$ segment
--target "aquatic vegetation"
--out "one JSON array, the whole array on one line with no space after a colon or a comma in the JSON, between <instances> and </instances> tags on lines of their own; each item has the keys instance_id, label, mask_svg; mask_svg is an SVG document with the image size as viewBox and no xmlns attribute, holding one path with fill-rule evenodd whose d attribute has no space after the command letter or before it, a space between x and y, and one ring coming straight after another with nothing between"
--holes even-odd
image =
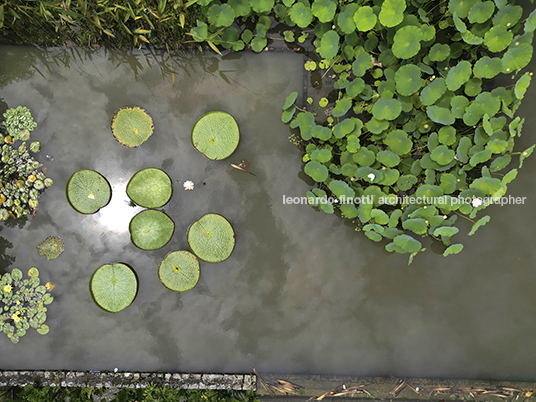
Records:
<instances>
[{"instance_id":1,"label":"aquatic vegetation","mask_svg":"<svg viewBox=\"0 0 536 402\"><path fill-rule=\"evenodd\" d=\"M209 18L207 23L200 21L191 32L195 40L233 48L248 46L259 53L266 45L266 30L271 27L270 13L280 23L314 32L313 44L320 59L317 68L335 80L336 95L329 105L326 99L318 105L324 114L297 106L298 92L291 93L284 102L281 120L299 131L305 149L304 172L318 183L308 194L313 206L318 206L326 213L337 213L348 219L370 239L377 242L386 241L387 251L410 254L410 262L417 253L424 250L419 237L429 236L445 244L444 256L461 252L463 245L450 242L459 229L454 226L459 215L473 222L471 234L489 220L488 216L478 219L476 214L503 197L525 159L533 153L534 146L520 152L514 152L515 139L520 136L524 120L514 116L531 81L532 73L520 73L531 59L533 34L536 27L536 10L523 20L523 7L504 1L451 0L443 3L399 0L348 2L331 0L264 2L259 7L240 7L238 3L204 0L206 13L225 10L225 18ZM502 74L511 74L515 85L504 87L490 81ZM498 173L510 165L514 156L519 156L519 165L503 174ZM300 31L296 28L284 38L291 43ZM315 200L333 197L339 202L326 204ZM318 70L310 61L304 67L309 70ZM247 27L240 24L239 18L248 20Z\"/></svg>"},{"instance_id":2,"label":"aquatic vegetation","mask_svg":"<svg viewBox=\"0 0 536 402\"><path fill-rule=\"evenodd\" d=\"M108 181L98 172L91 170L79 170L72 175L69 179L66 186L66 193L67 199L72 207L78 212L82 214L93 214L97 212L102 208L108 204L111 198L111 187Z\"/></svg>"},{"instance_id":3,"label":"aquatic vegetation","mask_svg":"<svg viewBox=\"0 0 536 402\"><path fill-rule=\"evenodd\" d=\"M197 221L191 224L187 233L187 239L189 246L192 251L200 260L211 263L216 263L226 260L231 254L235 245L235 234L232 226L223 216L211 213L203 216Z\"/></svg>"},{"instance_id":4,"label":"aquatic vegetation","mask_svg":"<svg viewBox=\"0 0 536 402\"><path fill-rule=\"evenodd\" d=\"M187 251L174 251L169 253L159 265L158 270L158 275L161 282L167 289L177 292L184 292L193 288L198 282L200 272L199 263L194 255Z\"/></svg>"},{"instance_id":5,"label":"aquatic vegetation","mask_svg":"<svg viewBox=\"0 0 536 402\"><path fill-rule=\"evenodd\" d=\"M34 120L28 108L21 106L16 106L18 107L9 109L3 114L4 120L3 124L11 138L12 142L19 140L26 141L30 138L31 131L37 127L37 124ZM11 142L10 140L5 142Z\"/></svg>"},{"instance_id":6,"label":"aquatic vegetation","mask_svg":"<svg viewBox=\"0 0 536 402\"><path fill-rule=\"evenodd\" d=\"M15 267L10 273L6 273L0 277L0 329L10 338L13 343L18 343L21 337L25 335L30 327L36 329L38 333L44 335L49 332L49 328L45 323L47 316L47 307L54 299L50 294L47 288L40 284L39 273L37 268L31 268L28 273L31 279L23 279L23 272Z\"/></svg>"},{"instance_id":7,"label":"aquatic vegetation","mask_svg":"<svg viewBox=\"0 0 536 402\"><path fill-rule=\"evenodd\" d=\"M31 156L29 152L39 151L40 143L36 141L32 142L28 151L26 142L30 137L30 133L37 125L26 107L19 106L14 109L8 109L4 114L5 120L2 124L0 132L8 135L0 134L0 143L4 143L1 148L0 171L0 220L5 221L10 217L17 218L36 212L39 196L45 189L53 184L52 180L46 177L42 169L42 165ZM23 141L18 145L14 143L19 141Z\"/></svg>"},{"instance_id":8,"label":"aquatic vegetation","mask_svg":"<svg viewBox=\"0 0 536 402\"><path fill-rule=\"evenodd\" d=\"M50 236L37 246L39 256L46 256L47 261L53 259L57 258L64 250L64 243L62 239L56 236Z\"/></svg>"},{"instance_id":9,"label":"aquatic vegetation","mask_svg":"<svg viewBox=\"0 0 536 402\"><path fill-rule=\"evenodd\" d=\"M90 280L90 292L94 301L99 307L108 312L114 313L119 312L127 308L132 303L136 296L138 288L138 282L134 271L128 266L122 263L106 264L96 269Z\"/></svg>"},{"instance_id":10,"label":"aquatic vegetation","mask_svg":"<svg viewBox=\"0 0 536 402\"><path fill-rule=\"evenodd\" d=\"M136 203L136 204L146 208L157 208L166 204L172 196L172 185L171 180L165 172L159 169L153 168L147 168L139 171L133 175L127 185L126 191L131 200Z\"/></svg>"},{"instance_id":11,"label":"aquatic vegetation","mask_svg":"<svg viewBox=\"0 0 536 402\"><path fill-rule=\"evenodd\" d=\"M207 113L197 120L192 129L191 140L194 148L203 154L209 159L214 160L221 160L230 156L238 146L239 140L239 129L237 124L232 116L224 112L220 112L216 111Z\"/></svg>"},{"instance_id":12,"label":"aquatic vegetation","mask_svg":"<svg viewBox=\"0 0 536 402\"><path fill-rule=\"evenodd\" d=\"M183 183L184 190L193 190L194 188L194 184L193 182L188 180Z\"/></svg>"},{"instance_id":13,"label":"aquatic vegetation","mask_svg":"<svg viewBox=\"0 0 536 402\"><path fill-rule=\"evenodd\" d=\"M152 135L153 131L153 121L151 117L144 109L137 107L126 107L116 111L113 117L111 126L114 137L122 144L128 147L138 147Z\"/></svg>"},{"instance_id":14,"label":"aquatic vegetation","mask_svg":"<svg viewBox=\"0 0 536 402\"><path fill-rule=\"evenodd\" d=\"M133 217L129 225L129 229L132 243L137 247L143 250L155 250L161 248L167 244L173 235L174 229L174 222L164 213L160 211L150 209L142 211Z\"/></svg>"}]
</instances>

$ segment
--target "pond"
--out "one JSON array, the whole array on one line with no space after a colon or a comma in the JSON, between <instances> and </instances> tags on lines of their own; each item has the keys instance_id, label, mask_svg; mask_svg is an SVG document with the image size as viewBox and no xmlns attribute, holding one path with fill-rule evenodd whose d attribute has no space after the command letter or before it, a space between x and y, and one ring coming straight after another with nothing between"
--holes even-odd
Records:
<instances>
[{"instance_id":1,"label":"pond","mask_svg":"<svg viewBox=\"0 0 536 402\"><path fill-rule=\"evenodd\" d=\"M31 138L43 142L38 158L55 184L42 195L36 216L16 225L3 225L1 273L15 266L25 271L38 266L42 279L55 285L47 321L51 332L43 337L32 330L16 345L4 336L0 336L0 369L46 369L235 372L261 372L523 379L535 378L536 295L535 240L536 191L531 173L536 166L536 159L528 159L516 180L509 185L509 195L527 198L524 205L491 206L488 210L493 220L469 238L470 222L461 223L458 238L466 246L461 254L443 258L444 247L433 243L407 267L407 256L392 255L341 220L305 205L283 204L283 197L302 197L311 185L302 170L301 152L289 140L292 131L281 122L281 106L290 91L303 92L303 56L287 52L240 53L223 58L208 52L172 54L154 52L59 49L1 46L0 51L0 99L5 107L28 106L38 124ZM236 229L236 247L229 260L216 264L202 263L199 284L183 295L168 291L160 284L156 272L158 264L170 251L188 249L185 232L190 224L211 211L225 216ZM176 224L174 236L164 248L154 251L141 251L131 243L127 224L141 208L129 207L125 187L132 174L147 166L165 170L173 181L172 201L163 208ZM131 307L115 315L102 311L91 300L88 281L96 268L110 262L123 262L132 266L139 278L139 292ZM240 128L241 142L228 160L213 162L194 150L190 141L191 127L202 114L218 109L234 116ZM81 216L70 207L65 197L65 185L71 174L80 169L94 169L106 177L114 189L111 203L95 215ZM117 108L137 105L146 109L154 119L155 133L140 148L128 149L112 138L110 121ZM519 114L526 117L525 130L516 150L530 147L536 119L530 109L536 100L536 87L531 87ZM36 246L50 235L61 236L66 249L58 259L49 261L37 254ZM255 176L231 168L244 160ZM183 182L194 181L194 191L184 191Z\"/></svg>"}]
</instances>

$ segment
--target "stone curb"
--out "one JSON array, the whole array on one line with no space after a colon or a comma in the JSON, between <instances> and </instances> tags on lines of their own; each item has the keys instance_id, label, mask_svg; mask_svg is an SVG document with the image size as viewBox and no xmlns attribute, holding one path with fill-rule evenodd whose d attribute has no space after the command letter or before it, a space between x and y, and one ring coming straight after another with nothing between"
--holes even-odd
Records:
<instances>
[{"instance_id":1,"label":"stone curb","mask_svg":"<svg viewBox=\"0 0 536 402\"><path fill-rule=\"evenodd\" d=\"M185 389L202 389L256 391L256 376L252 374L215 374L171 373L129 372L98 372L76 371L7 371L0 371L0 387L25 386L56 387L58 386L65 387L146 388L149 382L161 387L165 387Z\"/></svg>"}]
</instances>

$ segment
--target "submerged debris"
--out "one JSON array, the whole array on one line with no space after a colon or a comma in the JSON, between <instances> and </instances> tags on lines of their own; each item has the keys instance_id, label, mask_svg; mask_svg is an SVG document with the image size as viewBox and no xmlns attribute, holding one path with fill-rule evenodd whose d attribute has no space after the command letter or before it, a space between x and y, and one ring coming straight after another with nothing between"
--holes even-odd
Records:
<instances>
[{"instance_id":1,"label":"submerged debris","mask_svg":"<svg viewBox=\"0 0 536 402\"><path fill-rule=\"evenodd\" d=\"M48 260L54 259L58 257L64 250L64 243L62 239L56 236L50 236L37 246L39 256L46 256Z\"/></svg>"}]
</instances>

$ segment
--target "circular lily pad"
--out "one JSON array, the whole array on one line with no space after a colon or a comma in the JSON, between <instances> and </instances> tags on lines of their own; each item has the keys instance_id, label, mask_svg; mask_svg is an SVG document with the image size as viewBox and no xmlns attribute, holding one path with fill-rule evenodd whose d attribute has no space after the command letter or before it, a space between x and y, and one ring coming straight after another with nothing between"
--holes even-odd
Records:
<instances>
[{"instance_id":1,"label":"circular lily pad","mask_svg":"<svg viewBox=\"0 0 536 402\"><path fill-rule=\"evenodd\" d=\"M159 169L153 168L146 168L135 173L128 183L126 190L127 194L134 203L146 208L157 208L166 204L172 196L172 185L171 180L165 172Z\"/></svg>"},{"instance_id":2,"label":"circular lily pad","mask_svg":"<svg viewBox=\"0 0 536 402\"><path fill-rule=\"evenodd\" d=\"M172 237L174 230L174 222L163 212L155 210L144 210L133 217L130 223L129 228L132 243L137 247L143 250L156 250L166 245Z\"/></svg>"},{"instance_id":3,"label":"circular lily pad","mask_svg":"<svg viewBox=\"0 0 536 402\"><path fill-rule=\"evenodd\" d=\"M107 180L102 175L95 171L91 170L79 170L72 175L69 179L66 186L66 192L67 198L72 207L78 212L82 214L91 214L95 213L108 204L111 198L111 187Z\"/></svg>"},{"instance_id":4,"label":"circular lily pad","mask_svg":"<svg viewBox=\"0 0 536 402\"><path fill-rule=\"evenodd\" d=\"M114 313L124 310L132 303L135 298L137 293L138 283L135 273L129 266L120 263L114 264L105 264L98 268L93 274L90 280L90 291L93 299L96 304L105 311Z\"/></svg>"},{"instance_id":5,"label":"circular lily pad","mask_svg":"<svg viewBox=\"0 0 536 402\"><path fill-rule=\"evenodd\" d=\"M146 113L144 109L137 107L125 107L117 111L114 115L111 126L114 137L122 144L128 147L137 147L147 140L153 134L153 121L150 115Z\"/></svg>"},{"instance_id":6,"label":"circular lily pad","mask_svg":"<svg viewBox=\"0 0 536 402\"><path fill-rule=\"evenodd\" d=\"M194 255L187 251L175 251L168 254L160 264L158 268L158 275L161 282L165 287L172 291L179 292L184 292L193 288L198 282L200 272L198 259Z\"/></svg>"},{"instance_id":7,"label":"circular lily pad","mask_svg":"<svg viewBox=\"0 0 536 402\"><path fill-rule=\"evenodd\" d=\"M195 124L192 130L191 137L192 143L195 149L204 154L208 159L215 160L225 159L231 155L237 147L239 142L239 129L237 124L232 116L224 112L214 111L216 112L210 112L202 116Z\"/></svg>"},{"instance_id":8,"label":"circular lily pad","mask_svg":"<svg viewBox=\"0 0 536 402\"><path fill-rule=\"evenodd\" d=\"M191 225L188 230L187 239L189 245L193 253L200 259L206 262L215 263L223 261L228 258L234 249L235 241L235 236L234 231L230 223L221 215L211 213L205 215Z\"/></svg>"}]
</instances>

